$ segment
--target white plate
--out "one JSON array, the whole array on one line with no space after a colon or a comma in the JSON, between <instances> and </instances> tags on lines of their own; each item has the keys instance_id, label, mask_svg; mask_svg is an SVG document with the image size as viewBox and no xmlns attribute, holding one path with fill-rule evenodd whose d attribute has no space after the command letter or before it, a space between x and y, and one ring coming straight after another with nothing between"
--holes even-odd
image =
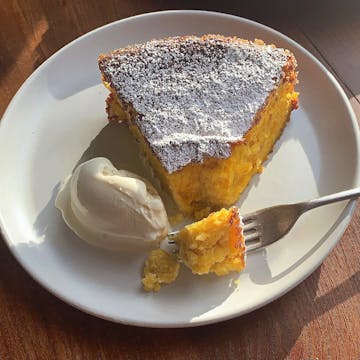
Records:
<instances>
[{"instance_id":1,"label":"white plate","mask_svg":"<svg viewBox=\"0 0 360 360\"><path fill-rule=\"evenodd\" d=\"M341 88L324 67L312 56L295 42L273 30L253 22L233 16L201 11L170 11L142 15L112 23L83 36L60 50L34 72L17 93L3 117L0 130L0 183L0 212L3 234L12 252L27 271L48 290L71 305L102 318L133 325L160 327L192 326L220 321L249 312L275 299L288 291L310 274L324 259L340 238L351 217L355 204L340 203L315 210L303 217L287 237L263 251L249 256L246 269L242 274L218 278L214 276L195 277L183 268L177 282L163 288L158 294L149 294L141 291L140 278L145 254L118 254L96 249L79 240L64 224L59 213L54 207L54 197L60 181L72 170L79 161L99 155L107 156L120 165L140 172L142 167L130 141L120 126L107 126L104 103L107 92L101 84L97 63L98 54L129 44L174 35L217 33L252 39L257 38L288 48L295 53L299 64L300 109L295 111L263 174L255 177L240 201L243 213L274 204L297 201L359 186L359 133L354 114Z\"/></svg>"}]
</instances>

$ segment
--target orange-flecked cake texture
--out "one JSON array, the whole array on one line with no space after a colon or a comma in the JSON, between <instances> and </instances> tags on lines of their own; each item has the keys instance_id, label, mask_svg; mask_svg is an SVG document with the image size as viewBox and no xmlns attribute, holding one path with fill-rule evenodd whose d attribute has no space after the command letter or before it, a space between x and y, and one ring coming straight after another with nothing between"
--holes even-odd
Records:
<instances>
[{"instance_id":1,"label":"orange-flecked cake texture","mask_svg":"<svg viewBox=\"0 0 360 360\"><path fill-rule=\"evenodd\" d=\"M117 50L110 54L100 56L99 63L104 82L111 92L107 102L108 120L127 121L133 134L139 142L144 153L160 178L169 189L182 212L199 217L205 216L211 211L233 204L255 174L261 172L265 161L283 130L293 109L297 107L297 94L294 89L297 79L295 58L290 52L259 41L251 42L234 37L230 38L217 35L208 35L200 38L188 36L158 40Z\"/></svg>"},{"instance_id":2,"label":"orange-flecked cake texture","mask_svg":"<svg viewBox=\"0 0 360 360\"><path fill-rule=\"evenodd\" d=\"M161 249L158 249L151 251L150 255L146 261L144 269L142 282L144 290L149 291L159 291L162 284L167 284L173 282L177 278L180 266L175 257Z\"/></svg>"},{"instance_id":3,"label":"orange-flecked cake texture","mask_svg":"<svg viewBox=\"0 0 360 360\"><path fill-rule=\"evenodd\" d=\"M176 241L179 246L179 258L191 269L194 274L203 274L214 273L220 276L225 275L232 271L241 272L245 265L245 245L240 216L237 207L232 207L230 210L224 209L210 214L208 217L187 226L181 230L177 237Z\"/></svg>"},{"instance_id":4,"label":"orange-flecked cake texture","mask_svg":"<svg viewBox=\"0 0 360 360\"><path fill-rule=\"evenodd\" d=\"M186 226L173 238L178 246L178 251L177 258L188 267L189 267L194 274L202 275L212 273L221 276L226 275L231 272L239 272L243 270L245 266L245 242L242 229L242 223L238 208L232 207L230 210L222 209L216 212L212 213L206 218ZM156 291L160 290L161 285L170 283L176 280L179 270L179 264L174 254L170 254L161 249L157 249L152 251L145 263L144 272L142 282L145 291Z\"/></svg>"}]
</instances>

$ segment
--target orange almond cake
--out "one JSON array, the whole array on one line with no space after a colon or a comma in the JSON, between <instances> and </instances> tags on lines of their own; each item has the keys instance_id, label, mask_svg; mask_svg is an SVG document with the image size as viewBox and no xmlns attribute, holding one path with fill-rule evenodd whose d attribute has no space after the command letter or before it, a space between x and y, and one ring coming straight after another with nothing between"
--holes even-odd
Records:
<instances>
[{"instance_id":1,"label":"orange almond cake","mask_svg":"<svg viewBox=\"0 0 360 360\"><path fill-rule=\"evenodd\" d=\"M224 209L212 213L207 217L199 221L186 226L179 232L176 241L179 246L179 258L191 269L193 273L201 275L213 272L217 275L221 276L233 271L241 272L245 265L245 242L242 229L242 224L238 209L239 208L233 207L228 210Z\"/></svg>"},{"instance_id":2,"label":"orange almond cake","mask_svg":"<svg viewBox=\"0 0 360 360\"><path fill-rule=\"evenodd\" d=\"M166 252L162 249L156 249L151 251L150 255L146 261L143 274L142 284L145 291L159 291L162 284L166 284L171 283L176 280L179 270L180 265L175 256Z\"/></svg>"},{"instance_id":3,"label":"orange almond cake","mask_svg":"<svg viewBox=\"0 0 360 360\"><path fill-rule=\"evenodd\" d=\"M287 50L264 44L260 39L252 42L235 37L226 37L219 35L206 35L201 37L189 36L168 38L122 48L99 56L99 66L104 84L111 92L106 102L109 121L127 121L131 130L156 173L171 192L175 201L183 213L200 217L205 216L212 211L233 204L249 182L253 175L262 171L262 166L286 124L293 109L297 107L297 93L293 90L297 80L295 57Z\"/></svg>"},{"instance_id":4,"label":"orange almond cake","mask_svg":"<svg viewBox=\"0 0 360 360\"><path fill-rule=\"evenodd\" d=\"M243 270L245 266L245 242L242 227L242 223L238 208L232 207L230 210L222 209L197 222L185 226L174 238L178 246L178 256L168 253L162 249L157 249L152 251L145 264L142 282L146 291L159 291L162 283L170 283L176 280L179 270L179 264L176 259L181 260L195 274L202 275L210 273L214 273L219 276L226 275L231 272L239 272Z\"/></svg>"}]
</instances>

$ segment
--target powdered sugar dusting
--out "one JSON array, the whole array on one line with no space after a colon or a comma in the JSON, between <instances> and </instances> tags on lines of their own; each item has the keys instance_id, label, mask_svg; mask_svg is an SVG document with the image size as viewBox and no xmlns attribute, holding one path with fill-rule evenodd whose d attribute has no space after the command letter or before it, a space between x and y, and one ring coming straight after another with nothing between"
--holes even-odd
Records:
<instances>
[{"instance_id":1,"label":"powdered sugar dusting","mask_svg":"<svg viewBox=\"0 0 360 360\"><path fill-rule=\"evenodd\" d=\"M208 157L225 158L231 156L231 144L242 140L245 134L252 125L253 117L261 107L270 92L280 82L283 67L287 62L289 55L285 50L266 45L261 45L217 36L173 38L157 40L116 51L100 59L99 66L105 78L117 92L119 98L126 103L132 104L138 115L134 120L155 154L170 174L193 162L201 162Z\"/></svg>"}]
</instances>

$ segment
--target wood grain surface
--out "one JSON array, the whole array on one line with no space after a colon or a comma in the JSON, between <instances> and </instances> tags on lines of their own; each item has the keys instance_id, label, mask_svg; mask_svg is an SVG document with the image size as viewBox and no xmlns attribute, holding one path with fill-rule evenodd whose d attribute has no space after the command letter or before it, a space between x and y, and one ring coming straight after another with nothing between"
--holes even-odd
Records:
<instances>
[{"instance_id":1,"label":"wood grain surface","mask_svg":"<svg viewBox=\"0 0 360 360\"><path fill-rule=\"evenodd\" d=\"M3 241L0 242L0 359L253 359L360 359L360 210L358 206L350 225L342 239L322 265L305 281L278 300L248 315L218 324L191 329L144 329L112 323L92 317L65 304L46 291L25 272L12 256ZM359 119L360 113L360 2L351 0L339 1L306 1L302 2L280 1L209 1L205 2L141 0L108 1L104 0L69 1L65 0L0 0L0 115L4 112L9 102L25 79L45 60L61 47L82 34L109 22L144 12L179 8L215 10L246 17L270 26L292 37L316 56L337 78L345 90Z\"/></svg>"}]
</instances>

